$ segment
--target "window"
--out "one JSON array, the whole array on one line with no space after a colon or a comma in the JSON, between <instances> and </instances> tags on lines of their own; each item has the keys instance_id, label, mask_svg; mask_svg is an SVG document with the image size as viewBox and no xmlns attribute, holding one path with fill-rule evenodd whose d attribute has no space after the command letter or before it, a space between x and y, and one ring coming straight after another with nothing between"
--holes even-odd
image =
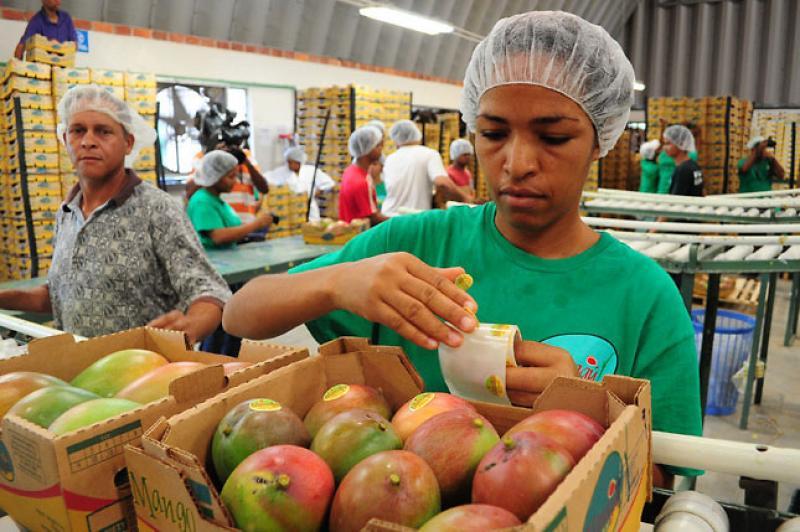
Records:
<instances>
[{"instance_id":1,"label":"window","mask_svg":"<svg viewBox=\"0 0 800 532\"><path fill-rule=\"evenodd\" d=\"M159 114L158 127L162 161L168 181L184 182L192 172L197 156L202 150L198 130L195 126L195 117L198 111L208 110L210 102L219 102L236 113L236 120L247 120L249 115L247 90L242 88L213 87L180 83L159 83L157 99L159 104Z\"/></svg>"}]
</instances>

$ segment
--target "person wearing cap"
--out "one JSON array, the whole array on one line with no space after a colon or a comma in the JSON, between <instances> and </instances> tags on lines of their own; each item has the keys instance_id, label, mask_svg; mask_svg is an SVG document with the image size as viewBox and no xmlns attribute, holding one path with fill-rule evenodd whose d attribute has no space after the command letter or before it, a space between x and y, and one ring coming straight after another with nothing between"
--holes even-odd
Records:
<instances>
[{"instance_id":1,"label":"person wearing cap","mask_svg":"<svg viewBox=\"0 0 800 532\"><path fill-rule=\"evenodd\" d=\"M307 157L302 147L292 146L284 151L285 164L267 173L266 178L271 185L278 186L288 186L294 194L309 194L313 180L314 190L308 219L313 221L321 219L317 200L317 196L323 192L335 188L335 181L326 173L317 167L315 176L315 166L306 164Z\"/></svg>"},{"instance_id":2,"label":"person wearing cap","mask_svg":"<svg viewBox=\"0 0 800 532\"><path fill-rule=\"evenodd\" d=\"M415 123L410 120L400 120L391 127L389 135L399 148L387 157L384 168L384 179L387 193L381 210L384 215L391 216L402 214L404 210L419 211L431 209L434 189L444 190L452 199L466 202L470 199L448 176L439 153L431 148L421 145L422 135Z\"/></svg>"},{"instance_id":3,"label":"person wearing cap","mask_svg":"<svg viewBox=\"0 0 800 532\"><path fill-rule=\"evenodd\" d=\"M259 213L254 220L244 223L230 205L222 199L221 195L230 192L238 180L239 162L233 154L222 150L214 150L207 153L201 161L198 171L195 176L195 182L202 187L191 197L187 206L187 214L199 237L204 249L218 249L231 248L250 234L268 229L273 221L271 214L264 212Z\"/></svg>"},{"instance_id":4,"label":"person wearing cap","mask_svg":"<svg viewBox=\"0 0 800 532\"><path fill-rule=\"evenodd\" d=\"M676 162L676 167L671 177L669 193L674 195L693 196L703 196L703 174L697 162L690 158L689 153L695 151L695 142L693 134L685 125L671 125L663 133L664 142L663 151Z\"/></svg>"},{"instance_id":5,"label":"person wearing cap","mask_svg":"<svg viewBox=\"0 0 800 532\"><path fill-rule=\"evenodd\" d=\"M470 203L474 201L475 195L473 177L468 167L471 163L474 153L474 149L471 143L466 139L455 139L450 146L450 157L451 163L446 170L448 175L455 185L461 190L462 194L468 197ZM434 203L437 206L444 206L450 200L456 200L442 187L437 187Z\"/></svg>"},{"instance_id":6,"label":"person wearing cap","mask_svg":"<svg viewBox=\"0 0 800 532\"><path fill-rule=\"evenodd\" d=\"M53 255L46 285L28 290L0 292L0 307L35 312L52 312L57 329L84 336L98 336L145 325L183 331L192 343L209 335L220 323L223 305L231 295L227 285L209 262L181 205L164 192L141 180L126 165L134 160L139 149L155 142L155 131L127 104L97 85L81 85L69 90L58 104L58 136L64 143L79 179L57 212Z\"/></svg>"},{"instance_id":7,"label":"person wearing cap","mask_svg":"<svg viewBox=\"0 0 800 532\"><path fill-rule=\"evenodd\" d=\"M383 147L383 138L380 130L372 126L364 126L355 130L349 138L348 145L349 152L353 159L353 163L346 168L342 176L339 198L339 219L348 223L355 219L368 219L373 226L385 221L387 217L382 214L378 208L375 186L369 173L370 165L381 159Z\"/></svg>"},{"instance_id":8,"label":"person wearing cap","mask_svg":"<svg viewBox=\"0 0 800 532\"><path fill-rule=\"evenodd\" d=\"M375 344L402 346L430 391L447 391L436 350L440 344L459 347L480 322L518 325L524 340L516 351L517 368L506 368L506 392L512 403L529 407L549 383L558 375L598 380L611 373L650 380L652 391L652 430L698 435L702 433L698 367L693 328L676 286L658 264L606 233L593 231L580 217L581 194L593 162L610 152L626 126L633 97L634 70L619 44L603 29L567 12L531 12L500 20L486 38L476 46L465 75L461 111L469 130L476 135L475 148L493 201L477 207L462 206L394 218L350 240L343 249L292 269L289 274L255 277L234 296L224 312L223 327L250 339L271 337L304 323L319 342L349 335L371 338ZM466 271L475 279L468 293L456 286L455 279ZM656 484L665 486L669 480L664 468L656 467Z\"/></svg>"},{"instance_id":9,"label":"person wearing cap","mask_svg":"<svg viewBox=\"0 0 800 532\"><path fill-rule=\"evenodd\" d=\"M661 142L656 139L642 143L639 150L640 156L641 174L639 191L645 193L656 193L658 189L658 166L656 162L657 153L661 147Z\"/></svg>"},{"instance_id":10,"label":"person wearing cap","mask_svg":"<svg viewBox=\"0 0 800 532\"><path fill-rule=\"evenodd\" d=\"M772 180L783 180L785 176L785 171L769 149L767 138L757 136L750 139L746 146L750 153L738 161L739 193L754 192L763 192L772 190Z\"/></svg>"},{"instance_id":11,"label":"person wearing cap","mask_svg":"<svg viewBox=\"0 0 800 532\"><path fill-rule=\"evenodd\" d=\"M60 9L62 0L41 0L42 8L31 17L21 38L14 52L14 57L22 60L27 40L34 35L42 35L48 39L60 42L78 42L77 34L71 16L65 11Z\"/></svg>"}]
</instances>

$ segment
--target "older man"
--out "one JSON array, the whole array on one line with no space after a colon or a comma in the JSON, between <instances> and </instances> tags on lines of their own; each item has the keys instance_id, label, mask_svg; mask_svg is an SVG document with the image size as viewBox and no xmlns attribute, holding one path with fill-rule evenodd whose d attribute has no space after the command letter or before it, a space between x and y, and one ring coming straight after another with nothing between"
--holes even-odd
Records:
<instances>
[{"instance_id":1,"label":"older man","mask_svg":"<svg viewBox=\"0 0 800 532\"><path fill-rule=\"evenodd\" d=\"M231 296L228 287L206 258L197 237L180 204L158 189L140 180L134 172L125 167L126 156L133 158L140 147L150 144L155 140L155 132L125 103L98 86L90 85L72 88L59 103L59 136L65 144L80 181L68 195L58 212L53 259L46 285L30 290L0 291L0 307L35 312L53 312L58 328L85 336L95 336L144 325L184 331L192 342L204 338L220 324L223 304Z\"/></svg>"},{"instance_id":2,"label":"older man","mask_svg":"<svg viewBox=\"0 0 800 532\"><path fill-rule=\"evenodd\" d=\"M32 16L21 39L15 50L14 55L17 59L22 59L26 41L32 36L38 34L45 36L49 39L61 42L71 41L77 42L77 34L70 16L66 11L60 10L61 0L42 0L42 9Z\"/></svg>"}]
</instances>

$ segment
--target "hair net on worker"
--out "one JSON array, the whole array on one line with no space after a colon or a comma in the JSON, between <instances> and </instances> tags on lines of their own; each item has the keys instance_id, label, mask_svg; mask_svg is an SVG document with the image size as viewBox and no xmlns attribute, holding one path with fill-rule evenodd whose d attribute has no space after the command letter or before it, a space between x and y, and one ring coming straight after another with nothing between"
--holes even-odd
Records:
<instances>
[{"instance_id":1,"label":"hair net on worker","mask_svg":"<svg viewBox=\"0 0 800 532\"><path fill-rule=\"evenodd\" d=\"M391 138L396 144L401 146L407 144L420 141L422 139L422 135L416 124L410 120L401 120L394 123L391 128L389 134Z\"/></svg>"},{"instance_id":2,"label":"hair net on worker","mask_svg":"<svg viewBox=\"0 0 800 532\"><path fill-rule=\"evenodd\" d=\"M755 136L748 141L746 145L747 149L752 149L759 145L760 143L766 141L764 140L768 140L765 137L761 136Z\"/></svg>"},{"instance_id":3,"label":"hair net on worker","mask_svg":"<svg viewBox=\"0 0 800 532\"><path fill-rule=\"evenodd\" d=\"M227 151L219 150L213 150L204 155L200 163L199 168L195 176L194 180L199 186L209 187L214 185L221 179L239 165L236 157Z\"/></svg>"},{"instance_id":4,"label":"hair net on worker","mask_svg":"<svg viewBox=\"0 0 800 532\"><path fill-rule=\"evenodd\" d=\"M576 102L584 111L594 125L601 158L610 151L625 127L633 99L634 70L618 43L602 28L572 14L558 11L535 11L512 16L498 21L488 36L476 46L466 71L460 108L469 130L474 131L480 100L487 91L498 86L514 84L527 84L541 86L560 93Z\"/></svg>"},{"instance_id":5,"label":"hair net on worker","mask_svg":"<svg viewBox=\"0 0 800 532\"><path fill-rule=\"evenodd\" d=\"M355 160L369 153L381 142L383 138L380 130L372 126L362 126L354 131L349 138L348 146L350 154Z\"/></svg>"},{"instance_id":6,"label":"hair net on worker","mask_svg":"<svg viewBox=\"0 0 800 532\"><path fill-rule=\"evenodd\" d=\"M468 140L464 139L456 139L451 143L450 148L450 158L453 162L460 156L464 154L474 154L474 150L472 144Z\"/></svg>"},{"instance_id":7,"label":"hair net on worker","mask_svg":"<svg viewBox=\"0 0 800 532\"><path fill-rule=\"evenodd\" d=\"M384 137L386 132L386 127L383 121L375 119L374 120L370 120L366 125L375 127L380 130L380 131Z\"/></svg>"},{"instance_id":8,"label":"hair net on worker","mask_svg":"<svg viewBox=\"0 0 800 532\"><path fill-rule=\"evenodd\" d=\"M639 152L642 158L646 160L652 160L655 158L657 150L660 148L661 144L659 140L655 139L643 143L640 147Z\"/></svg>"},{"instance_id":9,"label":"hair net on worker","mask_svg":"<svg viewBox=\"0 0 800 532\"><path fill-rule=\"evenodd\" d=\"M63 134L67 131L69 123L73 115L80 112L91 111L99 112L107 115L123 126L125 131L134 137L134 143L131 153L125 157L125 165L130 167L136 159L139 151L144 147L153 145L157 136L154 128L150 125L134 110L126 103L104 88L93 84L76 86L66 92L58 104L58 113L60 120L57 129L58 137L63 141Z\"/></svg>"},{"instance_id":10,"label":"hair net on worker","mask_svg":"<svg viewBox=\"0 0 800 532\"><path fill-rule=\"evenodd\" d=\"M288 148L284 151L284 158L287 162L291 160L292 161L299 162L301 165L306 163L307 158L306 154L302 147L296 146Z\"/></svg>"},{"instance_id":11,"label":"hair net on worker","mask_svg":"<svg viewBox=\"0 0 800 532\"><path fill-rule=\"evenodd\" d=\"M696 151L694 136L688 128L682 125L671 125L665 129L663 134L664 138L680 149L687 152L692 152Z\"/></svg>"}]
</instances>

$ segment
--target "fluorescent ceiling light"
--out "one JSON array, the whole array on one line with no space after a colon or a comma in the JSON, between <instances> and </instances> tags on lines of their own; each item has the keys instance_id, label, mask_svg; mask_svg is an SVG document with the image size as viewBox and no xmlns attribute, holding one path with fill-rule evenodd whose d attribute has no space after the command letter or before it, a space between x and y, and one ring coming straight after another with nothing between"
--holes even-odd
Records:
<instances>
[{"instance_id":1,"label":"fluorescent ceiling light","mask_svg":"<svg viewBox=\"0 0 800 532\"><path fill-rule=\"evenodd\" d=\"M367 17L387 23L432 35L444 33L452 33L454 30L454 26L406 11L388 7L364 7L359 10L360 14Z\"/></svg>"},{"instance_id":2,"label":"fluorescent ceiling light","mask_svg":"<svg viewBox=\"0 0 800 532\"><path fill-rule=\"evenodd\" d=\"M644 91L646 87L645 84L640 81L634 81L633 86L633 90L636 91Z\"/></svg>"}]
</instances>

